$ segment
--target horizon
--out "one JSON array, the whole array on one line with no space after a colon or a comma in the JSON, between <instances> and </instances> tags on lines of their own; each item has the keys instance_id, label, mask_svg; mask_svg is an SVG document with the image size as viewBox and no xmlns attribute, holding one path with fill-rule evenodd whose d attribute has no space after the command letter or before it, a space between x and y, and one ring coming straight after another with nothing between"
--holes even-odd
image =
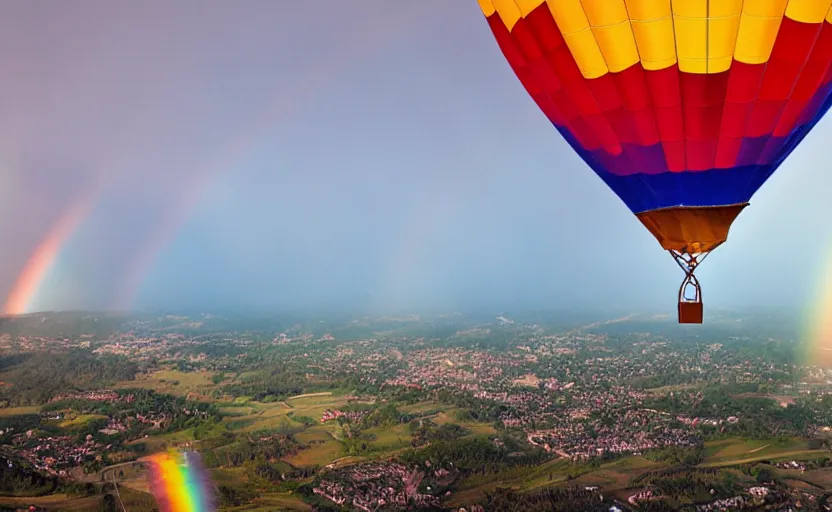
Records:
<instances>
[{"instance_id":1,"label":"horizon","mask_svg":"<svg viewBox=\"0 0 832 512\"><path fill-rule=\"evenodd\" d=\"M583 162L530 99L502 56L476 3L424 2L405 12L389 13L381 0L370 0L350 6L295 5L292 17L279 15L273 2L257 0L243 10L212 0L197 12L183 4L152 1L120 10L101 0L87 0L79 6L0 5L0 24L9 70L0 83L13 101L0 117L0 177L0 243L7 251L0 269L0 291L9 312L75 309L228 309L335 306L354 303L367 309L562 307L652 310L673 315L683 274L629 210ZM832 226L808 221L832 215L825 193L832 181L822 164L832 124L825 118L763 187L735 223L728 240L699 270L706 312L745 307L782 309L820 320L832 302ZM54 39L65 42L56 54ZM302 56L288 48L304 47Z\"/></svg>"}]
</instances>

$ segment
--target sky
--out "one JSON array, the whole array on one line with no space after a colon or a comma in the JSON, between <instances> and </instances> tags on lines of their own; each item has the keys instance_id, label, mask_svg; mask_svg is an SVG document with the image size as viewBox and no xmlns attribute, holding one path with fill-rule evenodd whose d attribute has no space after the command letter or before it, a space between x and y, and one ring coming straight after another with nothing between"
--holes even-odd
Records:
<instances>
[{"instance_id":1,"label":"sky","mask_svg":"<svg viewBox=\"0 0 832 512\"><path fill-rule=\"evenodd\" d=\"M673 313L681 272L642 225L570 148L532 102L504 60L475 1L423 0L391 9L389 0L302 2L195 0L78 0L71 3L3 2L0 10L0 192L0 294L19 311L102 309L357 307L381 310L430 308L609 307ZM699 270L706 307L808 309L816 300L832 256L832 202L826 197L832 185L827 163L832 121L824 119L761 190L735 223L728 241Z\"/></svg>"}]
</instances>

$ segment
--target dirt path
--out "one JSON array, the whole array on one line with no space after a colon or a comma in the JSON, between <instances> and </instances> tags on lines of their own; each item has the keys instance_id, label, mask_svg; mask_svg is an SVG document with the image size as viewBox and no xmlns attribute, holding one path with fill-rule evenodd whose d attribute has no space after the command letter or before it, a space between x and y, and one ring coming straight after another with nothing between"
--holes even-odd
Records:
<instances>
[{"instance_id":1,"label":"dirt path","mask_svg":"<svg viewBox=\"0 0 832 512\"><path fill-rule=\"evenodd\" d=\"M734 459L723 461L712 462L700 464L700 467L714 467L729 466L757 462L762 460L777 459L799 456L828 453L823 450L798 450L796 451L782 452L769 454L769 455L754 457L739 459Z\"/></svg>"},{"instance_id":2,"label":"dirt path","mask_svg":"<svg viewBox=\"0 0 832 512\"><path fill-rule=\"evenodd\" d=\"M613 319L605 320L598 321L590 324L575 328L568 332L567 334L576 334L582 331L606 325L629 321L637 316L635 313L622 317Z\"/></svg>"},{"instance_id":3,"label":"dirt path","mask_svg":"<svg viewBox=\"0 0 832 512\"><path fill-rule=\"evenodd\" d=\"M755 453L764 449L772 445L770 444L766 444L768 445L765 445L749 451L746 453L750 454Z\"/></svg>"},{"instance_id":4,"label":"dirt path","mask_svg":"<svg viewBox=\"0 0 832 512\"><path fill-rule=\"evenodd\" d=\"M316 393L309 393L295 396L287 398L287 401L305 398L324 396L331 396L333 392L318 392Z\"/></svg>"}]
</instances>

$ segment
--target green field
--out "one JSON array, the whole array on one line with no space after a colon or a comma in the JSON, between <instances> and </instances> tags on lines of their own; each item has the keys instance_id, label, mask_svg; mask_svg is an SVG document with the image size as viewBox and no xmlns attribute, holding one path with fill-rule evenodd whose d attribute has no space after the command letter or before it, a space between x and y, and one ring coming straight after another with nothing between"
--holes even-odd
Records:
<instances>
[{"instance_id":1,"label":"green field","mask_svg":"<svg viewBox=\"0 0 832 512\"><path fill-rule=\"evenodd\" d=\"M348 399L344 396L335 396L331 393L324 394L302 395L290 398L283 402L274 402L266 403L250 401L240 404L218 403L223 418L223 422L236 430L251 432L263 430L276 429L284 425L299 429L303 424L291 418L303 416L319 421L325 409L336 409L345 406Z\"/></svg>"},{"instance_id":2,"label":"green field","mask_svg":"<svg viewBox=\"0 0 832 512\"><path fill-rule=\"evenodd\" d=\"M5 417L22 415L31 414L37 414L40 410L40 406L25 406L23 407L18 407L4 408L0 409L0 417Z\"/></svg>"},{"instance_id":3,"label":"green field","mask_svg":"<svg viewBox=\"0 0 832 512\"><path fill-rule=\"evenodd\" d=\"M452 423L460 425L470 430L472 435L478 435L483 436L496 434L496 430L491 424L457 420L455 416L457 412L465 410L451 405L434 402L424 402L422 403L412 404L400 407L399 410L406 413L422 416L429 419L435 424L440 425Z\"/></svg>"},{"instance_id":4,"label":"green field","mask_svg":"<svg viewBox=\"0 0 832 512\"><path fill-rule=\"evenodd\" d=\"M190 428L167 434L150 436L146 438L142 438L126 443L128 445L145 444L147 448L147 453L152 453L159 452L183 443L195 441L194 430ZM225 429L225 425L218 423L208 435L220 435Z\"/></svg>"},{"instance_id":5,"label":"green field","mask_svg":"<svg viewBox=\"0 0 832 512\"><path fill-rule=\"evenodd\" d=\"M219 408L223 416L222 425L235 431L246 432L273 430L287 426L294 429L304 429L295 434L297 441L305 444L312 443L310 447L284 459L291 464L300 467L308 467L316 465L325 466L342 455L342 444L334 437L338 428L337 423L317 424L305 429L302 423L293 418L305 416L318 422L326 409L338 409L347 404L347 397L329 392L323 392L295 396L280 402L272 402L268 403L249 401L241 403L220 403Z\"/></svg>"},{"instance_id":6,"label":"green field","mask_svg":"<svg viewBox=\"0 0 832 512\"><path fill-rule=\"evenodd\" d=\"M832 488L832 468L820 468L822 469L809 470L802 473L797 470L785 470L773 469L776 473L784 477L799 478L799 479L827 489Z\"/></svg>"},{"instance_id":7,"label":"green field","mask_svg":"<svg viewBox=\"0 0 832 512\"><path fill-rule=\"evenodd\" d=\"M589 471L572 482L584 485L596 485L610 491L623 489L627 488L630 478L639 474L649 471L665 467L663 464L657 463L640 456L630 456L603 464L598 469Z\"/></svg>"},{"instance_id":8,"label":"green field","mask_svg":"<svg viewBox=\"0 0 832 512\"><path fill-rule=\"evenodd\" d=\"M16 498L8 497L0 497L0 506L26 508L32 505L48 509L51 512L88 512L92 510L101 510L103 497L100 495L80 498L72 497L62 494L49 495L51 496L39 497Z\"/></svg>"},{"instance_id":9,"label":"green field","mask_svg":"<svg viewBox=\"0 0 832 512\"><path fill-rule=\"evenodd\" d=\"M287 511L295 512L308 511L312 510L312 507L306 503L299 497L286 493L266 493L255 499L250 504L239 507L225 508L220 509L224 512L238 511L253 512L264 512Z\"/></svg>"},{"instance_id":10,"label":"green field","mask_svg":"<svg viewBox=\"0 0 832 512\"><path fill-rule=\"evenodd\" d=\"M299 400L311 400L318 399L325 400L333 396L333 392L319 392L315 393L308 393L294 396L286 399L289 402L293 402Z\"/></svg>"},{"instance_id":11,"label":"green field","mask_svg":"<svg viewBox=\"0 0 832 512\"><path fill-rule=\"evenodd\" d=\"M454 407L448 405L436 402L419 402L421 403L406 405L399 408L402 412L413 414L422 414L433 411L447 411Z\"/></svg>"},{"instance_id":12,"label":"green field","mask_svg":"<svg viewBox=\"0 0 832 512\"><path fill-rule=\"evenodd\" d=\"M210 470L212 479L215 484L229 484L238 483L245 480L245 468L216 468Z\"/></svg>"},{"instance_id":13,"label":"green field","mask_svg":"<svg viewBox=\"0 0 832 512\"><path fill-rule=\"evenodd\" d=\"M154 497L147 492L141 491L120 485L118 487L119 493L124 509L129 511L134 510L152 510L156 505L156 501Z\"/></svg>"},{"instance_id":14,"label":"green field","mask_svg":"<svg viewBox=\"0 0 832 512\"><path fill-rule=\"evenodd\" d=\"M750 440L733 438L715 441L705 442L705 454L708 459L715 460L734 457L749 454L766 447L770 445L771 441L761 440Z\"/></svg>"},{"instance_id":15,"label":"green field","mask_svg":"<svg viewBox=\"0 0 832 512\"><path fill-rule=\"evenodd\" d=\"M701 466L706 467L712 467L734 465L766 460L772 460L788 458L811 458L828 452L824 450L810 450L806 440L794 439L788 441L732 439L706 442L706 457Z\"/></svg>"},{"instance_id":16,"label":"green field","mask_svg":"<svg viewBox=\"0 0 832 512\"><path fill-rule=\"evenodd\" d=\"M319 441L327 441L333 438L329 429L326 429L321 426L316 426L308 429L295 435L295 438L302 443L307 443Z\"/></svg>"},{"instance_id":17,"label":"green field","mask_svg":"<svg viewBox=\"0 0 832 512\"><path fill-rule=\"evenodd\" d=\"M183 372L175 370L162 370L152 373L138 376L135 380L120 382L115 388L140 388L151 389L157 392L181 396L185 396L191 393L204 396L218 387L211 380L215 372L208 371L194 372Z\"/></svg>"},{"instance_id":18,"label":"green field","mask_svg":"<svg viewBox=\"0 0 832 512\"><path fill-rule=\"evenodd\" d=\"M451 495L446 504L450 506L462 506L482 500L486 497L486 493L493 491L498 487L509 487L519 490L529 490L566 481L567 477L564 471L569 465L568 461L561 459L556 459L534 468L518 470L509 470L486 475L480 475L466 479L460 482L460 491Z\"/></svg>"},{"instance_id":19,"label":"green field","mask_svg":"<svg viewBox=\"0 0 832 512\"><path fill-rule=\"evenodd\" d=\"M91 421L98 419L106 419L107 416L95 414L69 414L58 424L61 428L72 429L84 426Z\"/></svg>"},{"instance_id":20,"label":"green field","mask_svg":"<svg viewBox=\"0 0 832 512\"><path fill-rule=\"evenodd\" d=\"M299 467L310 467L315 465L324 466L343 455L343 446L333 438L322 444L317 444L313 445L307 449L300 451L296 454L283 459L293 465Z\"/></svg>"},{"instance_id":21,"label":"green field","mask_svg":"<svg viewBox=\"0 0 832 512\"><path fill-rule=\"evenodd\" d=\"M375 437L370 445L374 451L382 451L397 450L405 447L409 447L412 438L407 425L399 425L392 427L381 427L364 430L364 433L372 435Z\"/></svg>"}]
</instances>

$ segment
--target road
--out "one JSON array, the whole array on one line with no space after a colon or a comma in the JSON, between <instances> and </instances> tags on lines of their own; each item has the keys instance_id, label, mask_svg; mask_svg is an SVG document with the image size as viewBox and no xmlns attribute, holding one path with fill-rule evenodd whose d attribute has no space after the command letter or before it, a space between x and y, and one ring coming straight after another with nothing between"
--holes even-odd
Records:
<instances>
[{"instance_id":1,"label":"road","mask_svg":"<svg viewBox=\"0 0 832 512\"><path fill-rule=\"evenodd\" d=\"M111 465L101 469L99 472L90 475L84 480L89 482L102 481L106 481L106 474L109 472L113 472L113 479L115 479L115 470L125 467L131 466L135 464L145 464L149 457L142 457L137 460Z\"/></svg>"}]
</instances>

